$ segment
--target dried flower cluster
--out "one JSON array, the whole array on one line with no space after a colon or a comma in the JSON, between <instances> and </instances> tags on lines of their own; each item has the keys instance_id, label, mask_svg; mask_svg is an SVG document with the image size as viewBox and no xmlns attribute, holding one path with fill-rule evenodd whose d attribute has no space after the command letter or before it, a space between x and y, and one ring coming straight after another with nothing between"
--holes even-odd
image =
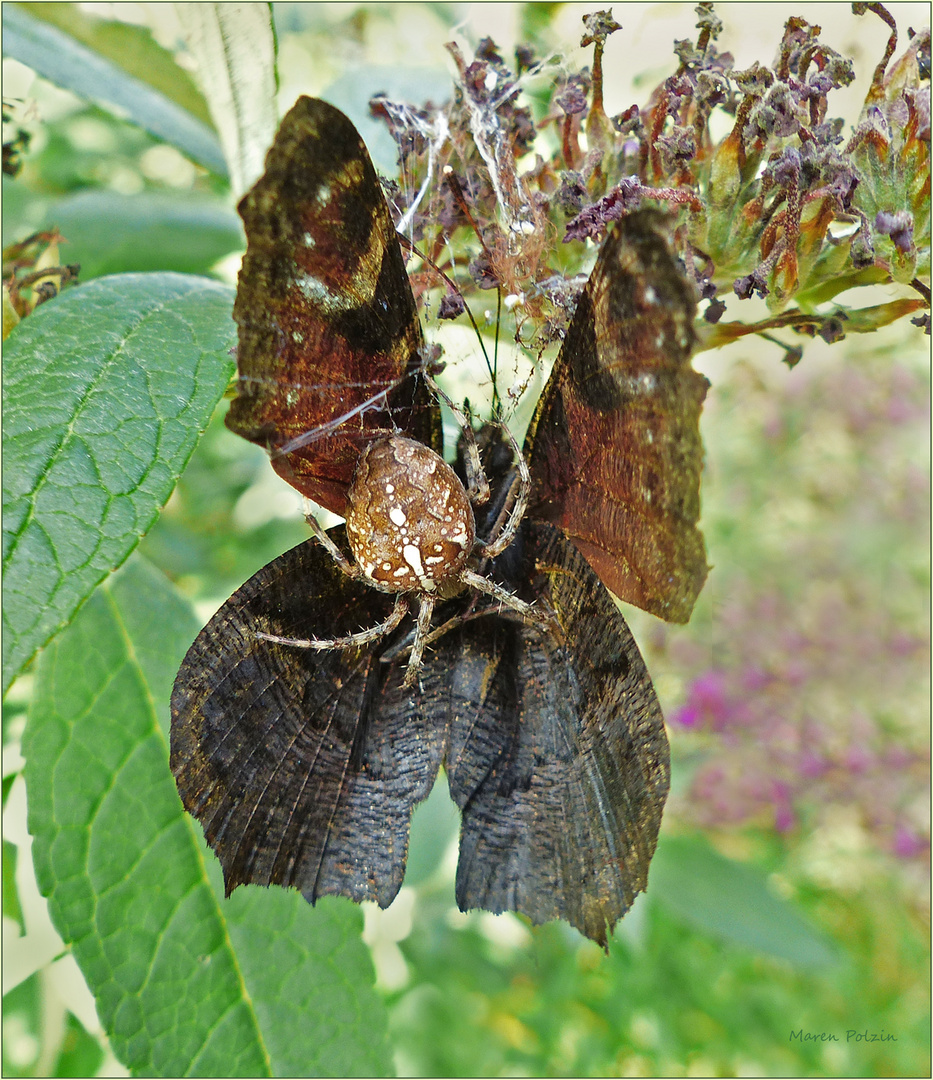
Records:
<instances>
[{"instance_id":1,"label":"dried flower cluster","mask_svg":"<svg viewBox=\"0 0 933 1080\"><path fill-rule=\"evenodd\" d=\"M610 118L603 106L602 57L608 36L623 29L609 11L586 15L582 45L594 47L592 71L554 73L527 48L517 48L513 72L490 39L484 40L470 63L451 45L458 72L457 98L449 110L418 110L381 100L374 107L388 118L398 143L404 185L393 193L401 224L430 264L414 278L417 290L436 287L436 267L447 273L468 257L470 278L477 289L498 288L517 317L519 341L539 346L560 335L577 286L567 268L578 269L583 255L560 245L601 237L609 223L647 199L676 206L676 245L707 304L702 347L715 347L744 334L786 326L833 341L852 331L865 332L929 306L930 240L930 179L929 30L913 33L906 51L892 64L898 38L893 19L881 4L855 4L856 13L875 13L891 30L855 131L847 139L842 120L831 117L829 94L853 80L852 63L820 40L820 28L795 17L788 19L774 65L735 70L731 56L715 47L723 25L709 3L699 4L698 38L673 43L679 66L647 100ZM916 294L874 308L818 314L816 309L849 288L892 281L911 285ZM762 324L718 324L729 297L765 296L774 314ZM519 95L548 77L547 109L537 118ZM719 142L710 133L710 119L717 110L731 118L731 131ZM439 310L444 318L458 315L463 305L448 297Z\"/></svg>"}]
</instances>

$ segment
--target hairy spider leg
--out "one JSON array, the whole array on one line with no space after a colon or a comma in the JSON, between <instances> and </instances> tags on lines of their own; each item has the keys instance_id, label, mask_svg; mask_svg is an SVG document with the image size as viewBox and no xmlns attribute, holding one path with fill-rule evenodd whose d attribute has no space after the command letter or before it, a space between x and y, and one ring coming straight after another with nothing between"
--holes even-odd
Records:
<instances>
[{"instance_id":1,"label":"hairy spider leg","mask_svg":"<svg viewBox=\"0 0 933 1080\"><path fill-rule=\"evenodd\" d=\"M405 676L403 680L403 686L408 688L414 685L418 678L423 652L427 639L433 614L435 602L433 597L419 595L419 609L415 631L415 636L410 655Z\"/></svg>"},{"instance_id":2,"label":"hairy spider leg","mask_svg":"<svg viewBox=\"0 0 933 1080\"><path fill-rule=\"evenodd\" d=\"M530 497L532 481L524 455L508 426L502 421L500 425L512 447L514 458L518 468L518 494L512 503L513 482L503 508L503 514L511 501L511 509L506 520L501 513L489 538L485 541L478 539L476 546L479 554L486 558L493 558L502 553L512 542L519 526L524 517Z\"/></svg>"},{"instance_id":3,"label":"hairy spider leg","mask_svg":"<svg viewBox=\"0 0 933 1080\"><path fill-rule=\"evenodd\" d=\"M396 594L395 604L392 612L384 621L369 629L340 638L326 639L299 639L268 634L257 630L255 635L261 639L280 644L323 651L359 647L378 640L390 633L398 626L409 609L409 604L404 594Z\"/></svg>"},{"instance_id":4,"label":"hairy spider leg","mask_svg":"<svg viewBox=\"0 0 933 1080\"><path fill-rule=\"evenodd\" d=\"M553 620L551 615L534 607L497 583L473 571L463 570L460 575L463 583L470 586L483 593L492 597L502 605L516 612L524 619L541 630L547 630L552 626Z\"/></svg>"},{"instance_id":5,"label":"hairy spider leg","mask_svg":"<svg viewBox=\"0 0 933 1080\"><path fill-rule=\"evenodd\" d=\"M471 503L482 505L489 500L490 493L489 484L480 460L479 452L473 428L465 414L446 394L430 374L425 373L426 382L435 395L444 402L453 414L459 425L467 446L467 464L468 482L466 490Z\"/></svg>"},{"instance_id":6,"label":"hairy spider leg","mask_svg":"<svg viewBox=\"0 0 933 1080\"><path fill-rule=\"evenodd\" d=\"M333 541L317 520L312 510L310 500L305 499L305 520L317 540L325 549L345 575L355 581L363 576L361 568L349 560Z\"/></svg>"}]
</instances>

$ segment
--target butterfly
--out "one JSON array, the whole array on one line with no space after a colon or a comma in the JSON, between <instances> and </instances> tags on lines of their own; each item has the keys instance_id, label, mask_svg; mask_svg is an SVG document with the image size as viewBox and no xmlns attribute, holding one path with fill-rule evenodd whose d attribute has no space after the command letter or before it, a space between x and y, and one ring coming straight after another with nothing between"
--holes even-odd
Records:
<instances>
[{"instance_id":1,"label":"butterfly","mask_svg":"<svg viewBox=\"0 0 933 1080\"><path fill-rule=\"evenodd\" d=\"M600 945L646 884L669 784L669 753L661 709L637 646L608 590L665 618L685 621L706 576L706 561L697 522L702 451L697 423L707 383L690 365L695 296L673 256L662 216L642 211L616 224L601 249L526 437L524 486L509 443L489 428L479 432L492 494L475 534L487 537L512 510L513 532L501 550L479 545L469 553L475 574L548 617L534 621L472 589L441 596L416 679L406 686L405 654L412 649L409 625L346 648L302 648L296 643L359 639L359 627L391 622L391 597L358 572L351 577L320 542L310 540L272 561L241 587L200 633L181 665L172 697L171 765L184 806L199 820L222 865L227 893L244 883L298 887L310 902L328 893L389 905L403 882L412 809L429 794L442 764L462 821L455 899L462 910L519 911L536 924L563 918ZM226 421L233 431L270 449L273 466L304 495L341 514L369 447L399 437L438 455L441 447L439 412L428 377L422 332L398 240L367 150L349 119L325 102L301 97L282 122L260 180L239 205L249 239L233 314L239 326L238 393ZM346 532L339 526L328 537L339 553L346 551ZM514 514L518 490L527 493L527 511Z\"/></svg>"}]
</instances>

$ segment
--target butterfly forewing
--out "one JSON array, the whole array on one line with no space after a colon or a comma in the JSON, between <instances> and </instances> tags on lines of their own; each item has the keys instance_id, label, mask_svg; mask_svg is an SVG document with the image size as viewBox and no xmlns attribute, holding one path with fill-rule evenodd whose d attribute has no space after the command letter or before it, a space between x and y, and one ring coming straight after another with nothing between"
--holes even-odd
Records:
<instances>
[{"instance_id":1,"label":"butterfly forewing","mask_svg":"<svg viewBox=\"0 0 933 1080\"><path fill-rule=\"evenodd\" d=\"M421 376L422 334L401 251L379 182L365 147L350 120L324 101L301 97L285 117L267 157L265 174L240 203L248 244L240 273L234 315L239 328L237 396L225 421L232 431L271 450L274 468L304 494L337 513L345 512L345 495L365 438L378 431L401 430L435 448L439 439L439 417Z\"/></svg>"},{"instance_id":2,"label":"butterfly forewing","mask_svg":"<svg viewBox=\"0 0 933 1080\"><path fill-rule=\"evenodd\" d=\"M642 211L618 222L607 238L576 309L555 367L535 414L526 447L534 483L531 515L554 523L570 537L609 588L621 598L670 621L686 622L708 571L702 537L697 527L702 453L698 420L708 384L690 365L696 304L693 287L684 277L670 249L664 218L652 211Z\"/></svg>"}]
</instances>

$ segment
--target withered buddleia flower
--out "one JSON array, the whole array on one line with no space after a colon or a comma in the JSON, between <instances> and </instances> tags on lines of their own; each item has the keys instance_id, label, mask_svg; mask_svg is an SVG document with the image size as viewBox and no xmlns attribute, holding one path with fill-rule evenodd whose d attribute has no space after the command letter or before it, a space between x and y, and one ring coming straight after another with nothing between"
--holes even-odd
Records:
<instances>
[{"instance_id":1,"label":"withered buddleia flower","mask_svg":"<svg viewBox=\"0 0 933 1080\"><path fill-rule=\"evenodd\" d=\"M462 296L456 293L448 291L442 299L438 308L437 317L441 320L448 320L456 318L464 312L465 306Z\"/></svg>"},{"instance_id":2,"label":"withered buddleia flower","mask_svg":"<svg viewBox=\"0 0 933 1080\"><path fill-rule=\"evenodd\" d=\"M861 181L852 203L874 226L875 247L879 250L874 264L883 266L895 281L908 282L917 277L928 282L930 271L930 105L929 86L921 87L923 69L929 72L930 30L915 34L903 56L888 68L888 62L896 50L897 32L892 20L887 17L891 32L882 62L877 66L857 130L846 148ZM881 14L880 5L855 5Z\"/></svg>"},{"instance_id":3,"label":"withered buddleia flower","mask_svg":"<svg viewBox=\"0 0 933 1080\"><path fill-rule=\"evenodd\" d=\"M646 200L665 204L671 213L675 247L689 269L695 253L702 253L703 273L697 289L710 304L698 327L701 346L713 347L750 332L768 332L780 326L833 339L846 332L864 332L929 306L930 180L929 30L912 33L908 47L897 60L895 21L881 4L854 4L856 12L884 20L891 31L853 135L831 111L833 91L852 82L852 62L820 39L821 29L796 16L787 19L772 67L760 62L737 72L731 55L717 47L724 26L709 2L697 6L697 38L674 41L677 68L648 96L610 119L603 108L602 55L611 34L625 31L608 10L585 15L582 45L593 48L592 68L552 76L527 47L518 49L515 75L491 39L483 39L472 62L450 46L457 67L456 102L445 112L379 105L396 138L409 190L427 195L407 212L406 230L442 271L467 262L474 287L525 298L517 315L516 338L537 344L562 332L567 320L546 283L559 274L582 268L583 253L561 254L560 242L600 241L611 225ZM811 314L844 290L888 280L911 285L917 295L859 312L856 319ZM725 300L755 296L765 297L773 316L757 325L722 321ZM527 79L550 79L550 96L543 115L534 116L520 98ZM711 135L710 120L718 114L731 117L731 130L720 140ZM464 196L459 203L439 179L451 172ZM549 128L550 140L535 137Z\"/></svg>"}]
</instances>

